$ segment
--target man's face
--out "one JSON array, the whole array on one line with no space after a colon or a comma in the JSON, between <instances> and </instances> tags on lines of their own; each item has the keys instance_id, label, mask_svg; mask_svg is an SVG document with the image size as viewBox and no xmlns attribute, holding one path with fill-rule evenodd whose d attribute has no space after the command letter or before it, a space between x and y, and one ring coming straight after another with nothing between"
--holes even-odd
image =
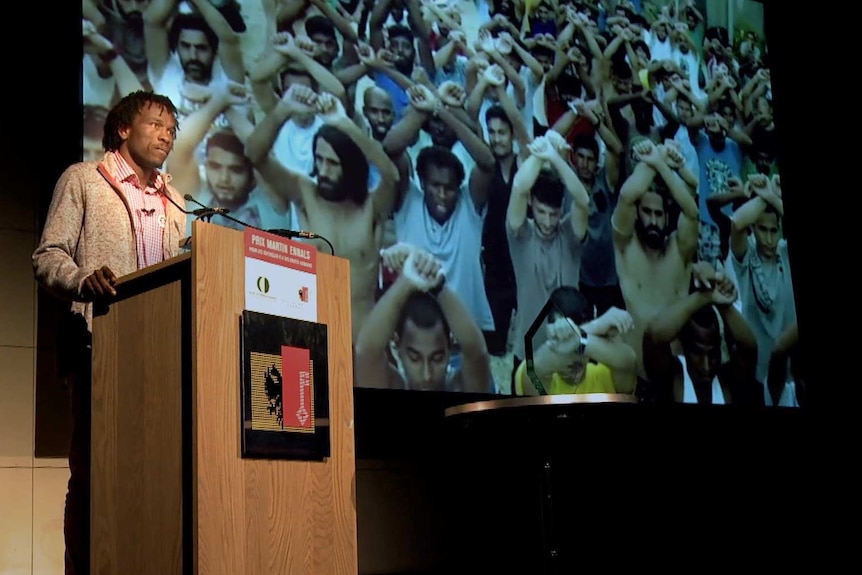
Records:
<instances>
[{"instance_id":1,"label":"man's face","mask_svg":"<svg viewBox=\"0 0 862 575\"><path fill-rule=\"evenodd\" d=\"M167 110L157 104L145 104L135 117L131 125L119 130L119 134L124 141L121 146L121 150L125 149L132 160L136 165L146 170L151 170L161 167L165 161L173 146L176 135L176 118Z\"/></svg>"},{"instance_id":2,"label":"man's face","mask_svg":"<svg viewBox=\"0 0 862 575\"><path fill-rule=\"evenodd\" d=\"M509 125L504 121L498 118L491 118L487 124L489 138L489 142L492 152L496 158L503 158L513 154L512 135L512 131Z\"/></svg>"},{"instance_id":3,"label":"man's face","mask_svg":"<svg viewBox=\"0 0 862 575\"><path fill-rule=\"evenodd\" d=\"M315 168L317 175L317 190L320 196L327 201L340 202L346 198L346 191L342 185L342 167L341 160L331 145L324 138L320 137L316 141L314 156Z\"/></svg>"},{"instance_id":4,"label":"man's face","mask_svg":"<svg viewBox=\"0 0 862 575\"><path fill-rule=\"evenodd\" d=\"M317 33L310 36L310 39L316 44L316 49L314 59L327 69L331 68L333 62L338 55L339 47L336 39L326 34L321 33Z\"/></svg>"},{"instance_id":5,"label":"man's face","mask_svg":"<svg viewBox=\"0 0 862 575\"><path fill-rule=\"evenodd\" d=\"M775 160L773 154L767 151L757 150L753 150L751 153L752 160L758 173L768 176L771 175L773 164Z\"/></svg>"},{"instance_id":6,"label":"man's face","mask_svg":"<svg viewBox=\"0 0 862 575\"><path fill-rule=\"evenodd\" d=\"M457 135L452 127L448 125L445 121L435 116L428 116L425 127L433 144L439 146L451 149L458 140Z\"/></svg>"},{"instance_id":7,"label":"man's face","mask_svg":"<svg viewBox=\"0 0 862 575\"><path fill-rule=\"evenodd\" d=\"M684 122L688 122L693 117L694 113L693 107L691 103L687 100L683 98L678 98L676 101L676 109L679 119Z\"/></svg>"},{"instance_id":8,"label":"man's face","mask_svg":"<svg viewBox=\"0 0 862 575\"><path fill-rule=\"evenodd\" d=\"M666 92L673 88L673 81L682 81L682 78L678 72L675 71L664 75L661 80L662 85Z\"/></svg>"},{"instance_id":9,"label":"man's face","mask_svg":"<svg viewBox=\"0 0 862 575\"><path fill-rule=\"evenodd\" d=\"M150 3L150 0L115 0L120 14L126 21L132 24L138 24L143 25L143 11L146 10Z\"/></svg>"},{"instance_id":10,"label":"man's face","mask_svg":"<svg viewBox=\"0 0 862 575\"><path fill-rule=\"evenodd\" d=\"M558 230L560 220L562 216L562 207L552 207L537 200L531 195L531 206L534 222L537 230L540 236L546 238L553 236Z\"/></svg>"},{"instance_id":11,"label":"man's face","mask_svg":"<svg viewBox=\"0 0 862 575\"><path fill-rule=\"evenodd\" d=\"M536 60L540 63L545 73L547 73L553 68L554 64L554 57L551 55L543 52L539 52L534 55Z\"/></svg>"},{"instance_id":12,"label":"man's face","mask_svg":"<svg viewBox=\"0 0 862 575\"><path fill-rule=\"evenodd\" d=\"M575 168L578 176L582 181L591 182L595 179L597 168L597 160L596 155L593 150L586 148L577 148L575 151Z\"/></svg>"},{"instance_id":13,"label":"man's face","mask_svg":"<svg viewBox=\"0 0 862 575\"><path fill-rule=\"evenodd\" d=\"M690 46L685 32L681 31L674 31L671 35L672 40L678 49L684 54L688 54L690 51Z\"/></svg>"},{"instance_id":14,"label":"man's face","mask_svg":"<svg viewBox=\"0 0 862 575\"><path fill-rule=\"evenodd\" d=\"M370 126L373 137L378 141L382 141L392 126L394 121L394 110L391 99L386 93L372 88L365 94L363 112Z\"/></svg>"},{"instance_id":15,"label":"man's face","mask_svg":"<svg viewBox=\"0 0 862 575\"><path fill-rule=\"evenodd\" d=\"M412 69L415 57L415 49L413 43L409 39L402 36L390 37L389 45L394 57L394 63L397 69L401 71L411 71Z\"/></svg>"},{"instance_id":16,"label":"man's face","mask_svg":"<svg viewBox=\"0 0 862 575\"><path fill-rule=\"evenodd\" d=\"M215 53L206 36L202 31L187 29L181 31L178 38L177 51L179 59L187 80L195 83L206 84L210 81L215 57Z\"/></svg>"},{"instance_id":17,"label":"man's face","mask_svg":"<svg viewBox=\"0 0 862 575\"><path fill-rule=\"evenodd\" d=\"M639 201L635 226L636 231L642 243L647 247L654 250L664 250L668 236L667 227L667 215L662 197L657 192L646 192Z\"/></svg>"},{"instance_id":18,"label":"man's face","mask_svg":"<svg viewBox=\"0 0 862 575\"><path fill-rule=\"evenodd\" d=\"M689 11L686 16L686 22L690 30L695 30L698 24L698 20L694 13Z\"/></svg>"},{"instance_id":19,"label":"man's face","mask_svg":"<svg viewBox=\"0 0 862 575\"><path fill-rule=\"evenodd\" d=\"M614 87L618 94L626 94L631 93L632 87L632 82L631 78L621 78L617 76L613 76L612 83Z\"/></svg>"},{"instance_id":20,"label":"man's face","mask_svg":"<svg viewBox=\"0 0 862 575\"><path fill-rule=\"evenodd\" d=\"M286 93L292 85L302 85L314 89L312 78L308 75L304 74L298 74L291 70L285 70L281 75L282 92Z\"/></svg>"},{"instance_id":21,"label":"man's face","mask_svg":"<svg viewBox=\"0 0 862 575\"><path fill-rule=\"evenodd\" d=\"M757 100L757 106L756 110L758 114L763 116L762 124L769 125L773 120L773 112L772 107L767 98L762 97Z\"/></svg>"},{"instance_id":22,"label":"man's face","mask_svg":"<svg viewBox=\"0 0 862 575\"><path fill-rule=\"evenodd\" d=\"M449 10L446 14L449 18L455 22L460 25L462 21L461 16L459 11L455 10ZM444 39L448 39L449 34L450 30L442 21L438 21L438 29L440 34Z\"/></svg>"},{"instance_id":23,"label":"man's face","mask_svg":"<svg viewBox=\"0 0 862 575\"><path fill-rule=\"evenodd\" d=\"M454 171L445 167L430 165L422 181L425 203L430 215L439 223L444 223L449 219L454 211L460 196L460 190Z\"/></svg>"},{"instance_id":24,"label":"man's face","mask_svg":"<svg viewBox=\"0 0 862 575\"><path fill-rule=\"evenodd\" d=\"M725 143L727 132L722 126L717 114L711 114L704 119L704 128L708 137L713 145L721 145Z\"/></svg>"},{"instance_id":25,"label":"man's face","mask_svg":"<svg viewBox=\"0 0 862 575\"><path fill-rule=\"evenodd\" d=\"M681 341L689 375L694 385L700 387L710 386L715 378L721 360L720 335L717 328L705 329L694 324L691 328L689 339Z\"/></svg>"},{"instance_id":26,"label":"man's face","mask_svg":"<svg viewBox=\"0 0 862 575\"><path fill-rule=\"evenodd\" d=\"M573 383L580 383L583 379L586 371L587 359L583 354L575 353L567 354L565 366L556 371L565 381ZM551 329L557 329L559 334L564 330L574 331L573 321L558 311L551 311L548 316L548 329L546 333L549 333ZM580 341L580 336L573 333L570 337L577 337Z\"/></svg>"},{"instance_id":27,"label":"man's face","mask_svg":"<svg viewBox=\"0 0 862 575\"><path fill-rule=\"evenodd\" d=\"M238 206L243 204L247 201L253 182L251 168L245 158L240 155L216 146L211 146L207 152L205 164L207 183L211 193L220 206Z\"/></svg>"},{"instance_id":28,"label":"man's face","mask_svg":"<svg viewBox=\"0 0 862 575\"><path fill-rule=\"evenodd\" d=\"M754 232L756 247L760 256L764 259L771 260L776 257L779 235L779 224L777 214L771 213L762 213L754 225Z\"/></svg>"},{"instance_id":29,"label":"man's face","mask_svg":"<svg viewBox=\"0 0 862 575\"><path fill-rule=\"evenodd\" d=\"M667 24L663 23L659 23L655 28L656 37L657 37L659 41L663 42L667 39L669 32Z\"/></svg>"},{"instance_id":30,"label":"man's face","mask_svg":"<svg viewBox=\"0 0 862 575\"><path fill-rule=\"evenodd\" d=\"M549 6L549 5L545 3L541 3L536 9L535 13L537 18L541 21L545 22L553 20L553 12Z\"/></svg>"},{"instance_id":31,"label":"man's face","mask_svg":"<svg viewBox=\"0 0 862 575\"><path fill-rule=\"evenodd\" d=\"M419 328L411 319L407 319L400 339L397 345L398 353L404 370L409 389L436 390L442 390L445 384L450 352L447 338L443 328L443 324L440 320L432 328Z\"/></svg>"}]
</instances>

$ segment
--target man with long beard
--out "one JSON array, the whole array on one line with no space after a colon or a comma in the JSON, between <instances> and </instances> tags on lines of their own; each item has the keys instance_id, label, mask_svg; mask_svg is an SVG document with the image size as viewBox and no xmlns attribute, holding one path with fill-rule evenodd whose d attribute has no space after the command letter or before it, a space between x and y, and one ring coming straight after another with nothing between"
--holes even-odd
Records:
<instances>
[{"instance_id":1,"label":"man with long beard","mask_svg":"<svg viewBox=\"0 0 862 575\"><path fill-rule=\"evenodd\" d=\"M278 105L289 108L287 115L303 110L317 112L323 121L312 142L314 164L310 176L287 168L268 150L250 153L247 145L246 154L268 184L263 189L272 191L271 201L278 213L285 213L291 201L296 205L301 229L312 231L330 240L336 254L349 260L351 264L351 282L353 333L355 338L363 321L373 307L378 275L379 250L381 246L382 224L391 211L399 177L398 170L382 149L363 133L347 116L339 100L330 94L318 94L296 85ZM369 177L369 162L374 165L380 176L379 183L370 191L367 184Z\"/></svg>"},{"instance_id":2,"label":"man with long beard","mask_svg":"<svg viewBox=\"0 0 862 575\"><path fill-rule=\"evenodd\" d=\"M675 147L656 146L648 140L642 140L632 148L637 162L631 175L622 186L619 199L611 220L614 234L615 261L620 284L627 310L634 320L634 328L625 334L625 339L636 353L638 360L638 396L644 400L650 400L650 390L643 364L642 341L645 327L657 313L671 303L688 294L691 274L691 265L695 256L698 242L698 206L687 186L676 172L685 163L682 156ZM675 230L670 225L672 213L678 210L680 215ZM624 393L634 391L619 389Z\"/></svg>"}]
</instances>

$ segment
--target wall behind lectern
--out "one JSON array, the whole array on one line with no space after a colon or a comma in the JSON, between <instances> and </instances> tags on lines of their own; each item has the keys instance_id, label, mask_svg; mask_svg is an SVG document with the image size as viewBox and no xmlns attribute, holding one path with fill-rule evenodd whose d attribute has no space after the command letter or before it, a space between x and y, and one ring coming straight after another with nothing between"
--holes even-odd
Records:
<instances>
[{"instance_id":1,"label":"wall behind lectern","mask_svg":"<svg viewBox=\"0 0 862 575\"><path fill-rule=\"evenodd\" d=\"M104 111L123 94L137 88L153 88L172 97L184 121L179 137L197 145L193 161L198 166L178 165L176 148L166 168L184 181L200 182L195 189L184 189L203 204L231 206L235 217L262 228L306 229L335 236L344 228L320 209L308 219L298 203L284 203L296 191L260 172L251 172L241 144L263 123L272 107L290 83L314 85L322 93L327 87L348 85L345 98L354 108L356 121L369 136L392 128L381 118L378 101L367 91L376 81L365 74L355 84L336 80L350 75L353 54L339 33L334 50L315 27L304 28L301 19L321 12L313 2L292 27L275 16L275 3L263 0L211 1L220 11L204 11L208 32L171 28L198 11L185 1L166 18L162 35L144 35L143 14L123 0L92 0L98 9L84 14L83 103L85 104L84 154L98 154ZM409 149L410 183L394 216L380 225L376 234L351 230L351 240L338 239L336 248L352 259L354 308L365 331L357 330L356 386L511 393L512 369L525 352L517 344L546 295L523 290L522 301L530 304L516 310L515 283L533 284L533 277L555 282L567 264L546 267L554 255L541 255L543 247L536 245L536 256L507 272L506 193L476 215L469 190L471 167L483 156L455 136L452 150L466 173L457 210L443 226L434 220L433 211L446 212L446 200L434 200L427 182L418 177L416 160L421 150L450 136L440 123L426 123ZM565 5L572 5L587 17L585 27L605 38L596 50L607 50L619 30L606 19L626 12L630 29L641 23L641 36L620 47L607 85L621 90L633 57L659 68L667 60L708 111L723 114L733 124L733 106L738 106L735 128L753 138L754 146L730 144L731 151L696 149L684 129L677 133L687 164L698 177L700 198L728 191L728 179L756 173L777 174L779 140L774 129L772 90L769 81L750 83L759 69L770 69L769 52L764 35L764 4L753 0L714 1L641 0L636 2L436 0L421 10L429 33L428 45L440 65L448 50L443 39L459 22L465 39L451 66L436 66L438 86L445 79L462 86L468 96L475 83L467 62L477 52L482 52L480 29L490 26L495 48L513 72L507 90L521 108L517 116L529 132L537 137L550 127L568 124L560 129L570 144L580 135L593 139L598 169L607 164L610 153L581 112L572 124L564 114L578 100L595 98L575 69L568 64L555 82L540 82L531 65L549 70L565 53L552 50L567 24ZM426 309L381 298L394 276L373 260L373 253L399 242L421 244L444 260L449 283L468 313L448 316L433 305ZM284 124L269 148L278 163L292 172L311 175L314 166L313 139L319 118L306 128ZM782 300L786 309L775 311L762 307L765 299L783 299L755 280L739 299L749 314L757 300L766 315L783 314L783 319L748 319L755 329L765 329L764 340L774 340L797 320L792 296ZM246 74L242 118L213 113L208 132L196 133L197 123L206 117L203 105L230 77ZM332 67L336 77L315 63L308 67L273 56L273 33L288 28L298 36L314 37L309 49L316 60ZM733 268L718 229L703 200L700 209L699 257ZM387 46L397 54L406 35L420 36L407 11L395 10L386 18ZM362 21L363 2L333 1L325 4L346 22ZM148 49L168 56L166 72L158 77L146 68ZM656 99L662 99L672 90L671 75L651 77ZM595 264L590 275L612 277L618 264L610 256ZM707 89L723 75L733 84L707 106ZM782 405L798 405L793 368L780 401ZM483 151L503 157L511 141L497 137ZM591 43L575 33L580 51L569 56L593 59ZM482 101L478 118L484 142L489 142L484 114L493 102ZM213 80L206 87L182 79L206 75L211 63ZM575 150L569 155L579 176L590 172ZM326 176L318 181L319 193L339 193ZM604 199L591 199L591 218L600 218ZM652 120L656 127L667 126L668 119L654 107ZM101 60L112 46L118 55L110 68ZM223 65L232 52L243 64L239 68ZM623 185L632 167L624 161L618 185ZM380 173L371 169L368 181L373 191ZM422 70L421 47L416 53L414 72ZM212 38L220 38L214 54L205 49ZM342 174L356 167L342 156ZM672 114L681 113L676 100L667 100ZM459 374L488 374L486 382ZM767 87L749 102L746 92ZM396 99L395 126L402 110ZM504 53L521 53L520 63ZM672 24L662 26L655 23L669 17ZM235 225L216 216L213 223ZM677 223L669 217L668 233Z\"/></svg>"}]
</instances>

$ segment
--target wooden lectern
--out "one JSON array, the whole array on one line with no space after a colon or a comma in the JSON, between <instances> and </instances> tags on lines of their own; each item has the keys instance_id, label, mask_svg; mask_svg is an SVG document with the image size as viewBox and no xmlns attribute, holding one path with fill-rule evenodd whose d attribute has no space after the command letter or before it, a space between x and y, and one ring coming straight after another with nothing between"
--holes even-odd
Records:
<instances>
[{"instance_id":1,"label":"wooden lectern","mask_svg":"<svg viewBox=\"0 0 862 575\"><path fill-rule=\"evenodd\" d=\"M353 420L353 384L349 261L318 253L318 322L328 325L331 456L322 462L242 459L240 455L240 318L245 304L244 233L198 220L193 225L192 249L189 253L119 279L117 302L94 318L93 337L91 555L92 575L159 575L354 574L358 573Z\"/></svg>"}]
</instances>

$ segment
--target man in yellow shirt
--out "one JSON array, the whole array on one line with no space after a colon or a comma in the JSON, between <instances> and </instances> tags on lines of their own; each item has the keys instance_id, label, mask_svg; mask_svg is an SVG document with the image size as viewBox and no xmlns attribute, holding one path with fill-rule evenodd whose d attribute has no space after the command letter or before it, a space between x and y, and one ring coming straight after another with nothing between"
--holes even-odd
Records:
<instances>
[{"instance_id":1,"label":"man in yellow shirt","mask_svg":"<svg viewBox=\"0 0 862 575\"><path fill-rule=\"evenodd\" d=\"M546 393L553 394L617 393L617 388L632 389L636 379L636 355L630 346L622 340L621 335L633 328L633 320L628 312L613 307L598 318L593 318L593 309L585 297L575 287L563 286L553 291L550 298L554 305L548 317L546 342L534 351L533 365ZM515 395L536 395L541 394L527 374L525 360L518 367L515 378Z\"/></svg>"}]
</instances>

